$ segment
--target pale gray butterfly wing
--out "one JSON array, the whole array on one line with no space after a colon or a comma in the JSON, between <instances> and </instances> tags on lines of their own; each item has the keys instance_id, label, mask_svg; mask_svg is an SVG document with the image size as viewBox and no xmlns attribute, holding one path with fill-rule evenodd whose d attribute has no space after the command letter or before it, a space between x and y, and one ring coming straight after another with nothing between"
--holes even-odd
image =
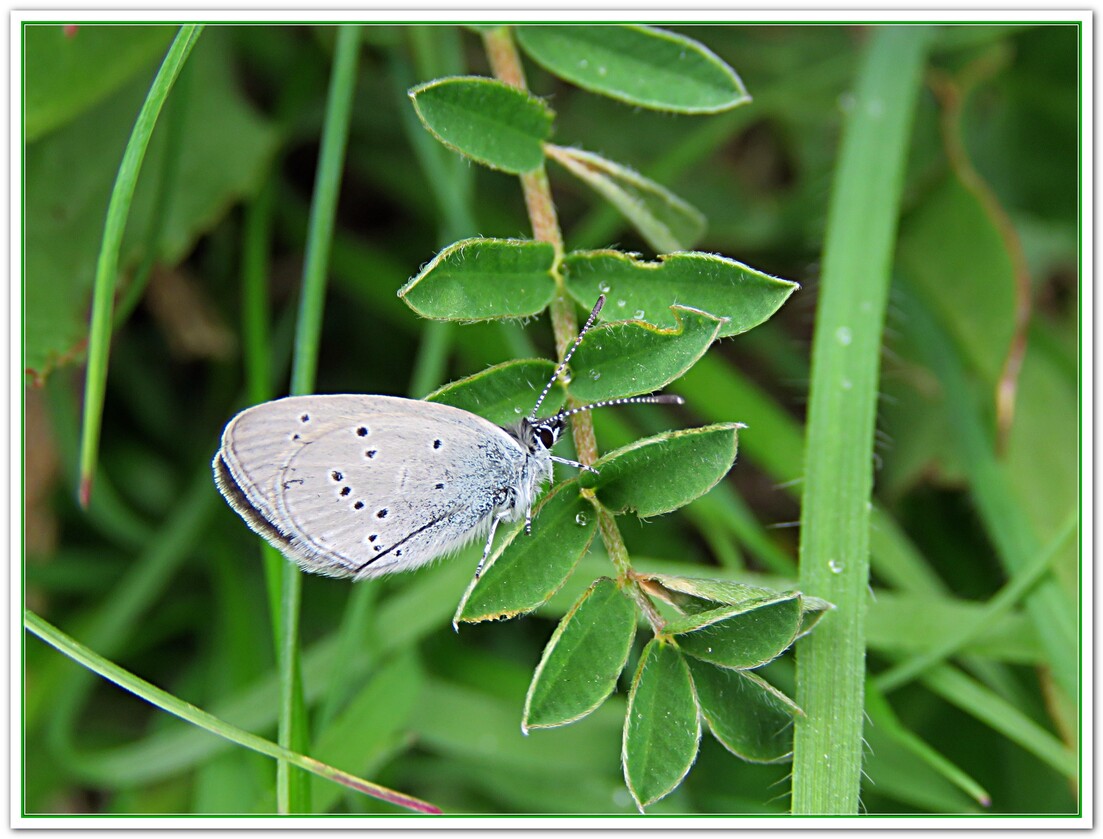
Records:
<instances>
[{"instance_id":1,"label":"pale gray butterfly wing","mask_svg":"<svg viewBox=\"0 0 1103 839\"><path fill-rule=\"evenodd\" d=\"M214 466L219 488L252 529L308 570L332 576L365 578L416 567L459 547L488 530L496 511L506 502L508 493L522 481L527 453L505 430L473 414L445 405L384 396L352 395L311 396L281 399L247 409L228 423Z\"/></svg>"}]
</instances>

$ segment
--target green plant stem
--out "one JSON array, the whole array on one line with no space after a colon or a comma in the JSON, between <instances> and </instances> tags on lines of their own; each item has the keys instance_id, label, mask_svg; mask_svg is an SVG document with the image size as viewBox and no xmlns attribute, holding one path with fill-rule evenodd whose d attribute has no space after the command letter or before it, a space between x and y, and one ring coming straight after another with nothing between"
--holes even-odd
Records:
<instances>
[{"instance_id":1,"label":"green plant stem","mask_svg":"<svg viewBox=\"0 0 1103 839\"><path fill-rule=\"evenodd\" d=\"M358 59L360 32L358 25L345 25L338 29L334 60L312 204L303 273L303 279L290 388L292 394L312 393L316 374L329 255L348 134ZM307 738L298 646L298 627L301 598L301 573L297 566L289 562L284 565L281 608L279 655L281 681L279 745L293 751L303 751ZM285 761L279 761L277 773L277 805L280 813L309 811L310 780Z\"/></svg>"},{"instance_id":2,"label":"green plant stem","mask_svg":"<svg viewBox=\"0 0 1103 839\"><path fill-rule=\"evenodd\" d=\"M243 290L242 324L247 400L251 404L259 404L273 398L273 384L269 322L270 314L267 284L269 269L268 257L275 201L278 185L270 180L247 208L243 234L242 286ZM283 638L281 604L285 559L271 546L264 542L260 547L264 568L273 638Z\"/></svg>"},{"instance_id":3,"label":"green plant stem","mask_svg":"<svg viewBox=\"0 0 1103 839\"><path fill-rule=\"evenodd\" d=\"M913 111L919 88L926 28L912 26L875 28L860 70L851 118L845 129L829 215L822 287L817 314L806 444L800 558L800 589L833 602L837 610L798 645L797 702L807 714L795 722L792 812L799 814L852 814L858 812L863 744L863 694L865 675L865 600L868 592L873 439L882 328L898 209Z\"/></svg>"},{"instance_id":4,"label":"green plant stem","mask_svg":"<svg viewBox=\"0 0 1103 839\"><path fill-rule=\"evenodd\" d=\"M134 193L145 154L159 115L178 75L203 29L203 25L186 25L181 27L156 76L140 111L123 155L109 202L95 276L89 337L80 464L79 499L82 507L88 506L96 463L106 385L114 302L121 245Z\"/></svg>"},{"instance_id":5,"label":"green plant stem","mask_svg":"<svg viewBox=\"0 0 1103 839\"><path fill-rule=\"evenodd\" d=\"M557 257L554 273L558 290L550 305L550 315L558 358L562 359L579 332L572 302L566 291L559 265L565 248L545 168L542 164L538 169L520 176L534 239L553 244ZM662 622L646 595L630 576L631 566L626 547L612 514L598 505L599 529L607 552L624 584L631 585L633 595L658 632ZM527 89L521 60L508 27L500 27L484 34L484 42L491 68L498 79L523 90ZM591 464L598 459L598 449L591 415L584 412L572 417L572 437L580 463ZM578 403L571 397L570 406L577 407Z\"/></svg>"}]
</instances>

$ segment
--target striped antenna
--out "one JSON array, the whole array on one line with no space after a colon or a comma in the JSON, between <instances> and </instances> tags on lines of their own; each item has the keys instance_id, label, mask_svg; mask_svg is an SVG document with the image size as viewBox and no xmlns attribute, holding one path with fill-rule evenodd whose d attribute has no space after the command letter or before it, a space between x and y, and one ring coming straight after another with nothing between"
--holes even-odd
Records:
<instances>
[{"instance_id":1,"label":"striped antenna","mask_svg":"<svg viewBox=\"0 0 1103 839\"><path fill-rule=\"evenodd\" d=\"M598 298L589 316L572 345L566 353L562 361L557 367L547 384L541 393L529 417L530 420L534 420L541 405L550 391L555 382L566 367L587 331L592 327L605 302L605 297L603 293Z\"/></svg>"},{"instance_id":2,"label":"striped antenna","mask_svg":"<svg viewBox=\"0 0 1103 839\"><path fill-rule=\"evenodd\" d=\"M671 394L657 394L655 395L628 397L602 401L582 406L566 411L561 411L555 416L558 420L575 414L603 407L630 404L670 404L681 405L686 402L682 397Z\"/></svg>"}]
</instances>

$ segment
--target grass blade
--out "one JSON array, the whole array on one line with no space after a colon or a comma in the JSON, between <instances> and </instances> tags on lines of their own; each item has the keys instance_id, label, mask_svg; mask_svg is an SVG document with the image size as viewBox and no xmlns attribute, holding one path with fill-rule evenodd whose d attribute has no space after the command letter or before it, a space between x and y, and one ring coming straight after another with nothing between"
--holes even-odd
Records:
<instances>
[{"instance_id":1,"label":"grass blade","mask_svg":"<svg viewBox=\"0 0 1103 839\"><path fill-rule=\"evenodd\" d=\"M172 695L105 659L59 630L29 610L24 610L24 628L83 666L167 712L219 736L261 753L299 767L307 771L373 797L422 813L440 813L439 809L427 802L372 783L300 754L293 752L230 724Z\"/></svg>"},{"instance_id":2,"label":"grass blade","mask_svg":"<svg viewBox=\"0 0 1103 839\"><path fill-rule=\"evenodd\" d=\"M88 507L101 427L119 256L131 204L144 157L158 117L181 70L202 29L202 25L186 25L181 27L158 72L137 118L121 162L109 203L95 278L89 339L81 449L79 497L82 507Z\"/></svg>"},{"instance_id":3,"label":"grass blade","mask_svg":"<svg viewBox=\"0 0 1103 839\"><path fill-rule=\"evenodd\" d=\"M796 721L792 811L801 814L856 814L860 791L865 660L864 611L868 585L873 436L882 330L897 214L913 110L919 88L927 29L911 26L876 28L859 74L853 112L845 130L830 211L813 355L802 508L800 589L836 604L835 613L799 645L796 702L808 715Z\"/></svg>"}]
</instances>

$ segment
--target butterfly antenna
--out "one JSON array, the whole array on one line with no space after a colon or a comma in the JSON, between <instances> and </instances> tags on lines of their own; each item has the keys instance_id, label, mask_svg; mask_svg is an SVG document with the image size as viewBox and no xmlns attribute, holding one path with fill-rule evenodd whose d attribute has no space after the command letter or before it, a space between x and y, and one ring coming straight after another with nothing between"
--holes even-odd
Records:
<instances>
[{"instance_id":1,"label":"butterfly antenna","mask_svg":"<svg viewBox=\"0 0 1103 839\"><path fill-rule=\"evenodd\" d=\"M568 350L540 395L529 417L530 420L535 419L539 409L555 382L566 367L584 336L594 323L605 302L605 297L603 293L598 298L589 316L572 345Z\"/></svg>"},{"instance_id":2,"label":"butterfly antenna","mask_svg":"<svg viewBox=\"0 0 1103 839\"><path fill-rule=\"evenodd\" d=\"M654 394L656 395L628 397L596 402L558 413L558 417L565 418L578 413L589 411L603 407L630 404L670 404L681 405L686 402L682 397L671 394Z\"/></svg>"}]
</instances>

